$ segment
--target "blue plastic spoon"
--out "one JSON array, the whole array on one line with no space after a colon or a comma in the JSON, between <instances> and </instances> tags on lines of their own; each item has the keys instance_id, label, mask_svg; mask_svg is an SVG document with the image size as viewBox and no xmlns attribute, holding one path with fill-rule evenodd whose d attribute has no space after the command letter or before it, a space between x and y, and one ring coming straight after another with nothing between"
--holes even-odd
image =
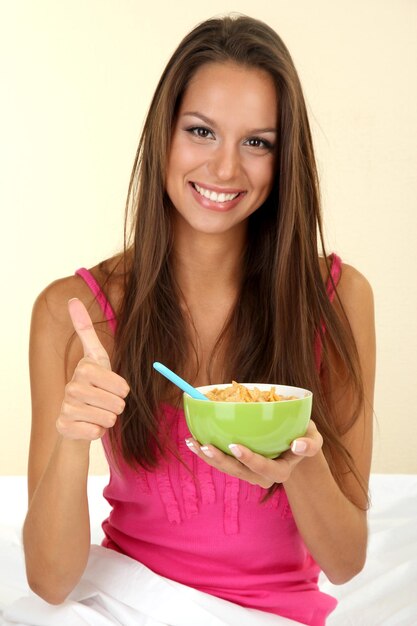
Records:
<instances>
[{"instance_id":1,"label":"blue plastic spoon","mask_svg":"<svg viewBox=\"0 0 417 626\"><path fill-rule=\"evenodd\" d=\"M208 398L199 391L184 380L164 365L158 362L154 362L153 365L154 369L156 370L181 389L192 397L196 399L208 401Z\"/></svg>"}]
</instances>

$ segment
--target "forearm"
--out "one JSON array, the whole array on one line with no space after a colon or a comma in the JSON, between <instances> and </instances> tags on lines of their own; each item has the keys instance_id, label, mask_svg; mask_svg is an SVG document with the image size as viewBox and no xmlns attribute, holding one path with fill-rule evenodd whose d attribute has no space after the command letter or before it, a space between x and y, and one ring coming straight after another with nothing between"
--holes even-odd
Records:
<instances>
[{"instance_id":1,"label":"forearm","mask_svg":"<svg viewBox=\"0 0 417 626\"><path fill-rule=\"evenodd\" d=\"M322 452L311 458L304 458L294 469L284 485L297 526L310 553L331 581L336 584L342 584L351 578L361 570L366 559L367 530L366 513L353 504L341 491L334 479Z\"/></svg>"},{"instance_id":2,"label":"forearm","mask_svg":"<svg viewBox=\"0 0 417 626\"><path fill-rule=\"evenodd\" d=\"M77 583L83 572L87 562L90 544L90 527L87 494L87 481L89 461L89 442L59 438L44 474L41 479L31 500L23 529L23 538L27 573L29 584L35 592L49 602L55 604L62 602Z\"/></svg>"}]
</instances>

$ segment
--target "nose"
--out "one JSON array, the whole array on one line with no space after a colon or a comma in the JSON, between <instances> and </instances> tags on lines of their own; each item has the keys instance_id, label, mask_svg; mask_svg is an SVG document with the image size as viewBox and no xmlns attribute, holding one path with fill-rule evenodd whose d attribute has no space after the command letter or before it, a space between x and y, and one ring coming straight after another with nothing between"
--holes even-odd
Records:
<instances>
[{"instance_id":1,"label":"nose","mask_svg":"<svg viewBox=\"0 0 417 626\"><path fill-rule=\"evenodd\" d=\"M217 145L210 162L211 172L219 181L230 181L236 178L240 168L240 158L239 147L231 143L224 142Z\"/></svg>"}]
</instances>

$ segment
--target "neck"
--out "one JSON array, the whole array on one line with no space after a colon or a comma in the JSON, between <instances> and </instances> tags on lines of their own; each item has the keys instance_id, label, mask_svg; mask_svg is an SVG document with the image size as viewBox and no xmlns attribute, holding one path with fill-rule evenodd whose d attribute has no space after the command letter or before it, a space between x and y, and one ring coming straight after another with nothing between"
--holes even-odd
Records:
<instances>
[{"instance_id":1,"label":"neck","mask_svg":"<svg viewBox=\"0 0 417 626\"><path fill-rule=\"evenodd\" d=\"M246 229L242 228L240 232L235 231L228 233L214 234L187 232L180 228L175 234L173 250L173 260L176 277L181 290L186 296L218 293L228 290L234 293L239 289L242 273L242 259L246 243Z\"/></svg>"}]
</instances>

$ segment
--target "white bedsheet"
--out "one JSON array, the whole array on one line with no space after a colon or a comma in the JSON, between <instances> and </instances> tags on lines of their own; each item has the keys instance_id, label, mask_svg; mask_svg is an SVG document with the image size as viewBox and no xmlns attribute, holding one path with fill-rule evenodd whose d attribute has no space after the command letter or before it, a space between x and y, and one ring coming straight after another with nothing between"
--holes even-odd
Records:
<instances>
[{"instance_id":1,"label":"white bedsheet","mask_svg":"<svg viewBox=\"0 0 417 626\"><path fill-rule=\"evenodd\" d=\"M371 488L372 506L369 516L370 535L367 562L363 571L349 583L341 586L334 586L322 575L321 588L339 599L338 607L328 620L328 626L417 626L417 475L375 475L371 475ZM21 526L26 510L26 482L24 477L0 477L0 500L2 507L0 518L0 610L26 594L28 590L25 580L20 535ZM257 624L266 623L254 614L249 615L219 602L209 600L211 615L209 622L207 616L204 595L182 589L186 596L189 611L196 609L194 625L247 624ZM92 536L92 543L101 543L101 522L107 515L109 508L101 493L107 479L101 476L92 476L89 480L89 494ZM92 575L100 557L100 548L91 561ZM159 622L143 621L143 624L156 624Z\"/></svg>"}]
</instances>

